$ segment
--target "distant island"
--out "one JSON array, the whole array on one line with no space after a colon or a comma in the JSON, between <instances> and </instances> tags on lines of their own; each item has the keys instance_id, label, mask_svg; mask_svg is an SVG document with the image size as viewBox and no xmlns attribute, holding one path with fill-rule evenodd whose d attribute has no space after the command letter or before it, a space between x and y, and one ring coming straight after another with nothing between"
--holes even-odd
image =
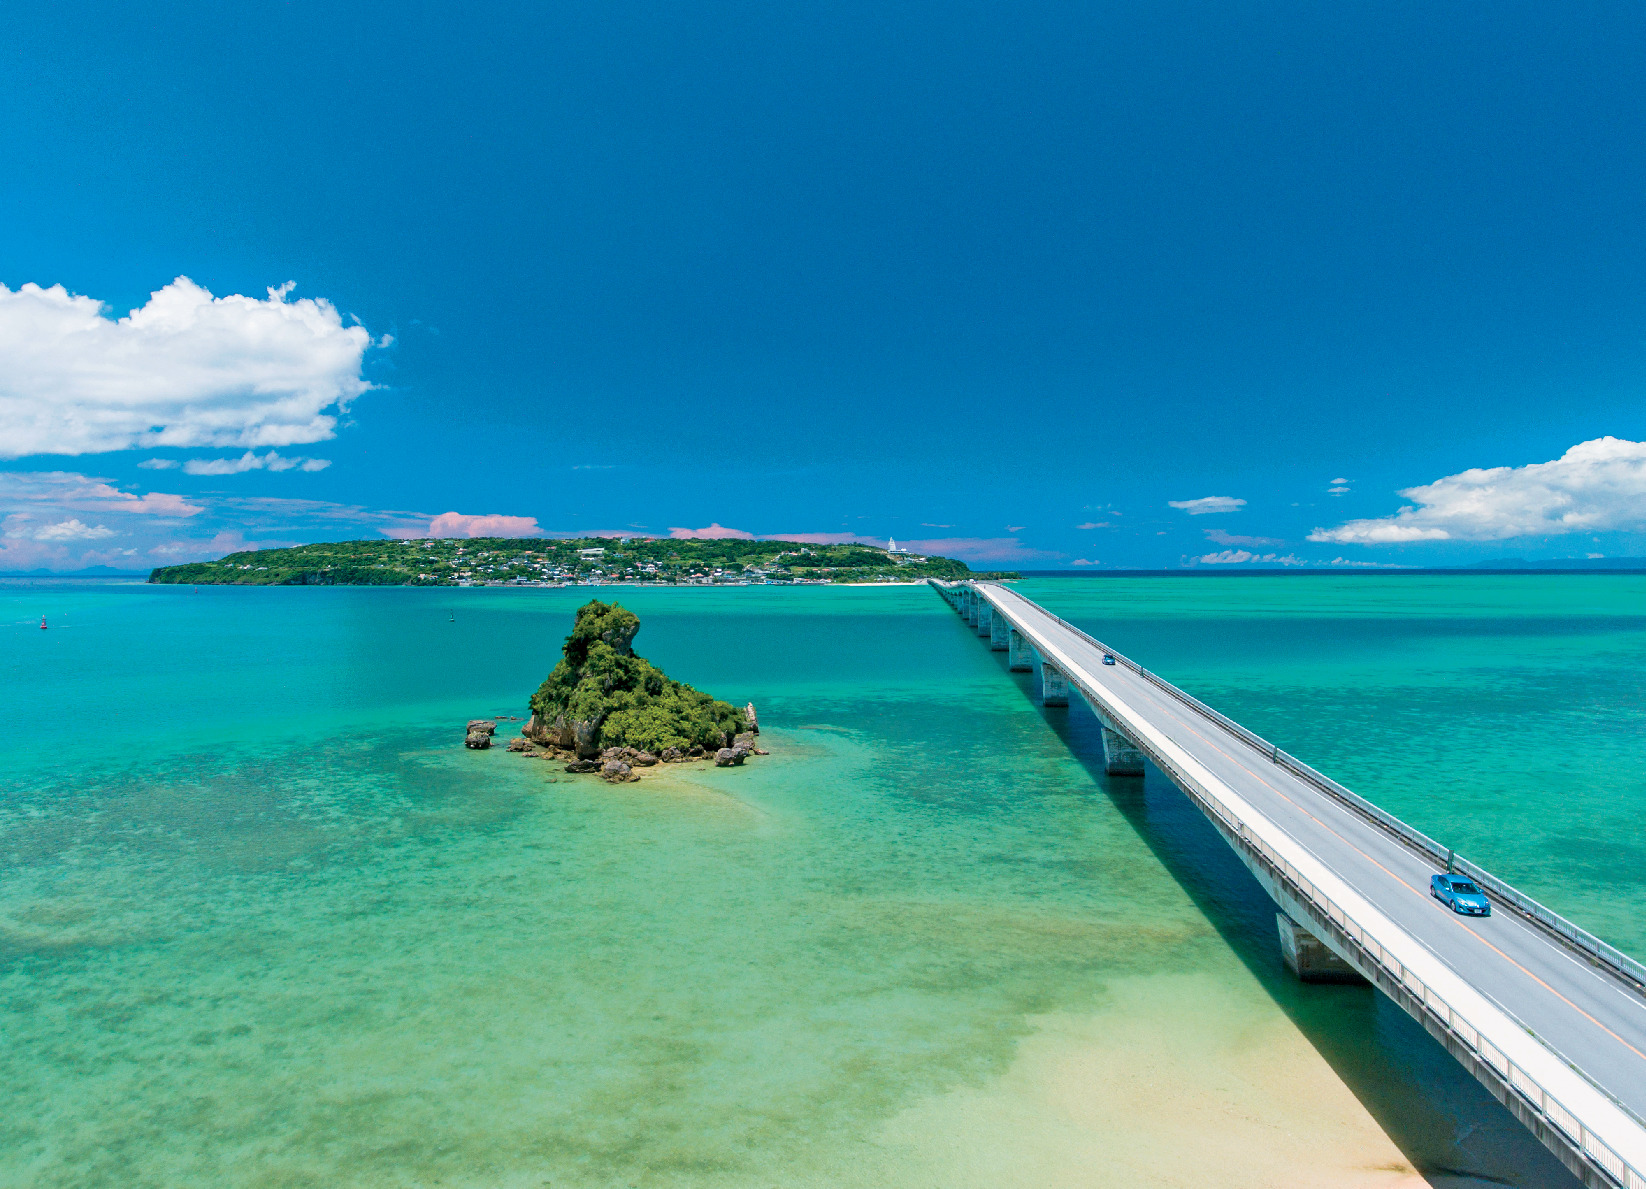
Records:
<instances>
[{"instance_id":1,"label":"distant island","mask_svg":"<svg viewBox=\"0 0 1646 1189\"><path fill-rule=\"evenodd\" d=\"M218 560L157 568L148 575L149 583L260 585L560 586L574 584L721 585L755 583L821 584L919 582L926 579L1017 578L1016 572L974 573L960 560L861 545L822 545L777 541L652 539L654 538L545 540L538 538L497 538L346 541L232 553Z\"/></svg>"}]
</instances>

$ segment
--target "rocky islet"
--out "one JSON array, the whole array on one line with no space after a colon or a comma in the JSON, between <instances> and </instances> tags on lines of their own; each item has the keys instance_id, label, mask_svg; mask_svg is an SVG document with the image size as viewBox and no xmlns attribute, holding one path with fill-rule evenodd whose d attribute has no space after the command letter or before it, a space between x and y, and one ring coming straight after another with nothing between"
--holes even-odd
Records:
<instances>
[{"instance_id":1,"label":"rocky islet","mask_svg":"<svg viewBox=\"0 0 1646 1189\"><path fill-rule=\"evenodd\" d=\"M632 650L640 618L620 605L593 600L578 609L560 661L530 700L531 715L518 738L511 739L505 749L523 757L564 762L565 772L594 774L612 784L640 780L639 770L663 763L713 762L716 767L741 766L750 756L769 754L755 744L760 728L753 702L740 709L671 679ZM465 726L465 748L489 750L499 722L495 719L472 719Z\"/></svg>"}]
</instances>

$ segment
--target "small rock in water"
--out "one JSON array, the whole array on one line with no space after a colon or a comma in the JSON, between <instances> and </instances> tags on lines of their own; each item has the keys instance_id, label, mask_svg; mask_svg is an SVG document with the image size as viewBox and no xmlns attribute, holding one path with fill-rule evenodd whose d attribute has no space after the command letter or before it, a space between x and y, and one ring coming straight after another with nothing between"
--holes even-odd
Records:
<instances>
[{"instance_id":1,"label":"small rock in water","mask_svg":"<svg viewBox=\"0 0 1646 1189\"><path fill-rule=\"evenodd\" d=\"M731 745L734 748L743 748L751 752L754 750L754 732L744 732L736 735Z\"/></svg>"},{"instance_id":2,"label":"small rock in water","mask_svg":"<svg viewBox=\"0 0 1646 1189\"><path fill-rule=\"evenodd\" d=\"M752 701L747 704L744 712L749 731L752 734L759 735L759 729L758 720L755 706Z\"/></svg>"},{"instance_id":3,"label":"small rock in water","mask_svg":"<svg viewBox=\"0 0 1646 1189\"><path fill-rule=\"evenodd\" d=\"M659 757L648 752L643 751L639 751L632 757L632 764L639 766L653 766L659 762Z\"/></svg>"},{"instance_id":4,"label":"small rock in water","mask_svg":"<svg viewBox=\"0 0 1646 1189\"><path fill-rule=\"evenodd\" d=\"M686 758L679 748L671 746L663 750L660 756L661 762L670 763L680 762Z\"/></svg>"},{"instance_id":5,"label":"small rock in water","mask_svg":"<svg viewBox=\"0 0 1646 1189\"><path fill-rule=\"evenodd\" d=\"M597 761L590 759L579 759L566 764L564 770L569 773L581 773L597 771L601 766Z\"/></svg>"},{"instance_id":6,"label":"small rock in water","mask_svg":"<svg viewBox=\"0 0 1646 1189\"><path fill-rule=\"evenodd\" d=\"M522 752L526 751L529 745L529 741L523 738L516 738L509 741L506 749L510 752Z\"/></svg>"},{"instance_id":7,"label":"small rock in water","mask_svg":"<svg viewBox=\"0 0 1646 1189\"><path fill-rule=\"evenodd\" d=\"M465 739L465 746L470 749L482 750L491 748L492 736L490 732L480 730L476 730L468 733Z\"/></svg>"},{"instance_id":8,"label":"small rock in water","mask_svg":"<svg viewBox=\"0 0 1646 1189\"><path fill-rule=\"evenodd\" d=\"M617 759L606 760L601 769L601 777L609 783L620 783L638 779L637 775L633 773L629 764Z\"/></svg>"},{"instance_id":9,"label":"small rock in water","mask_svg":"<svg viewBox=\"0 0 1646 1189\"><path fill-rule=\"evenodd\" d=\"M723 747L716 752L714 758L716 766L722 767L742 764L749 754L747 750L740 748Z\"/></svg>"}]
</instances>

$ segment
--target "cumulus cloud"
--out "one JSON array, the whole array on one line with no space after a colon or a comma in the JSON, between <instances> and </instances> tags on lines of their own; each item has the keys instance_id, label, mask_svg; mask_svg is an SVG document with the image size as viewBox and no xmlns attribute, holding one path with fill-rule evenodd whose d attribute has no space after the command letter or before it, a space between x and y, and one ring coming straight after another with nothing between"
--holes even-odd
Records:
<instances>
[{"instance_id":1,"label":"cumulus cloud","mask_svg":"<svg viewBox=\"0 0 1646 1189\"><path fill-rule=\"evenodd\" d=\"M287 300L291 285L269 290L266 300L234 295L220 298L181 276L122 319L109 318L98 300L30 283L14 291L0 284L0 457L52 454L76 455L150 446L286 446L332 438L338 413L371 386L360 377L362 358L373 340L362 326L345 326L337 309L323 299Z\"/></svg>"},{"instance_id":2,"label":"cumulus cloud","mask_svg":"<svg viewBox=\"0 0 1646 1189\"><path fill-rule=\"evenodd\" d=\"M151 458L138 463L139 468L144 469L158 470L177 469L182 465L177 460L161 458Z\"/></svg>"},{"instance_id":3,"label":"cumulus cloud","mask_svg":"<svg viewBox=\"0 0 1646 1189\"><path fill-rule=\"evenodd\" d=\"M1083 530L1090 530L1107 527L1111 527L1111 522L1088 522L1074 526L1078 529Z\"/></svg>"},{"instance_id":4,"label":"cumulus cloud","mask_svg":"<svg viewBox=\"0 0 1646 1189\"><path fill-rule=\"evenodd\" d=\"M94 540L114 536L116 532L102 525L88 526L77 518L46 526L33 533L33 539L41 541L63 541Z\"/></svg>"},{"instance_id":5,"label":"cumulus cloud","mask_svg":"<svg viewBox=\"0 0 1646 1189\"><path fill-rule=\"evenodd\" d=\"M380 530L387 536L398 539L438 538L517 537L529 537L545 535L535 517L514 516L497 514L475 515L452 511L434 516L423 525L411 524L391 525Z\"/></svg>"},{"instance_id":6,"label":"cumulus cloud","mask_svg":"<svg viewBox=\"0 0 1646 1189\"><path fill-rule=\"evenodd\" d=\"M694 529L679 527L671 527L668 532L671 539L734 539L751 540L756 539L754 534L743 530L727 528L717 523L713 523L705 528Z\"/></svg>"},{"instance_id":7,"label":"cumulus cloud","mask_svg":"<svg viewBox=\"0 0 1646 1189\"><path fill-rule=\"evenodd\" d=\"M276 472L298 469L307 472L323 470L331 465L331 460L301 457L294 458L282 456L271 449L266 455L258 455L249 450L240 457L204 460L190 460L183 465L184 472L193 475L224 475L244 473L248 471L265 469Z\"/></svg>"},{"instance_id":8,"label":"cumulus cloud","mask_svg":"<svg viewBox=\"0 0 1646 1189\"><path fill-rule=\"evenodd\" d=\"M1210 496L1197 499L1178 501L1168 501L1168 506L1185 511L1191 515L1236 512L1248 502L1243 499L1224 496Z\"/></svg>"},{"instance_id":9,"label":"cumulus cloud","mask_svg":"<svg viewBox=\"0 0 1646 1189\"><path fill-rule=\"evenodd\" d=\"M1190 558L1191 564L1219 565L1256 563L1275 564L1286 566L1302 566L1310 563L1291 554L1281 555L1270 553L1260 555L1243 550L1226 550Z\"/></svg>"},{"instance_id":10,"label":"cumulus cloud","mask_svg":"<svg viewBox=\"0 0 1646 1189\"><path fill-rule=\"evenodd\" d=\"M1517 467L1475 468L1397 493L1412 502L1387 517L1352 520L1332 529L1317 528L1308 536L1310 541L1367 544L1387 544L1447 540L1486 541L1521 537L1646 528L1646 443L1606 437L1574 445L1559 459Z\"/></svg>"},{"instance_id":11,"label":"cumulus cloud","mask_svg":"<svg viewBox=\"0 0 1646 1189\"><path fill-rule=\"evenodd\" d=\"M1284 544L1284 540L1266 537L1231 534L1219 529L1205 529L1204 532L1207 539L1216 544L1239 546L1276 546Z\"/></svg>"},{"instance_id":12,"label":"cumulus cloud","mask_svg":"<svg viewBox=\"0 0 1646 1189\"><path fill-rule=\"evenodd\" d=\"M1097 561L1082 558L1073 560L1069 565L1077 567L1087 567L1096 566L1101 563Z\"/></svg>"}]
</instances>

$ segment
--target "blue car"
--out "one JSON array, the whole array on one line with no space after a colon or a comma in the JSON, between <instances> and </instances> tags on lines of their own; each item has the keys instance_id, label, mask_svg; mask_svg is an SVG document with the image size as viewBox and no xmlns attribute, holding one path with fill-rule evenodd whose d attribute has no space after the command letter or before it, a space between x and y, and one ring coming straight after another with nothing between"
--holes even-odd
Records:
<instances>
[{"instance_id":1,"label":"blue car","mask_svg":"<svg viewBox=\"0 0 1646 1189\"><path fill-rule=\"evenodd\" d=\"M1116 664L1115 657L1111 654L1104 653L1101 663L1107 666L1111 666Z\"/></svg>"},{"instance_id":2,"label":"blue car","mask_svg":"<svg viewBox=\"0 0 1646 1189\"><path fill-rule=\"evenodd\" d=\"M1486 896L1473 882L1462 876L1447 874L1436 874L1431 877L1431 895L1449 907L1453 912L1464 915L1490 916L1491 912L1490 902Z\"/></svg>"}]
</instances>

